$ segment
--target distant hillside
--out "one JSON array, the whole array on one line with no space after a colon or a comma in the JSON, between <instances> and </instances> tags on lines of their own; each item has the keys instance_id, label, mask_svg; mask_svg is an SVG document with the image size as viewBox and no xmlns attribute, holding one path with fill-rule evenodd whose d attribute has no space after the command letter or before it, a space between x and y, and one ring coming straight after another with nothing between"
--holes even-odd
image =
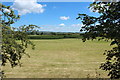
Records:
<instances>
[{"instance_id":1,"label":"distant hillside","mask_svg":"<svg viewBox=\"0 0 120 80\"><path fill-rule=\"evenodd\" d=\"M28 33L29 37L29 39L58 39L71 38L82 38L82 33L74 32L48 32L46 31L42 32L38 31L40 32L35 31L37 32L30 32Z\"/></svg>"},{"instance_id":2,"label":"distant hillside","mask_svg":"<svg viewBox=\"0 0 120 80\"><path fill-rule=\"evenodd\" d=\"M27 32L28 35L64 35L69 34L67 35L76 34L80 34L80 32L55 32L43 31L34 31L32 32Z\"/></svg>"}]
</instances>

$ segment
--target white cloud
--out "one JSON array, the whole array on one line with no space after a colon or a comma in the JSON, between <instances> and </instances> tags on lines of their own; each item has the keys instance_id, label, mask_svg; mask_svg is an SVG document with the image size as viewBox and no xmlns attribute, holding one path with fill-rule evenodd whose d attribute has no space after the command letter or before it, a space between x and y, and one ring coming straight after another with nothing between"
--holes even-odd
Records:
<instances>
[{"instance_id":1,"label":"white cloud","mask_svg":"<svg viewBox=\"0 0 120 80\"><path fill-rule=\"evenodd\" d=\"M8 9L4 9L4 12L8 13L12 12Z\"/></svg>"},{"instance_id":2,"label":"white cloud","mask_svg":"<svg viewBox=\"0 0 120 80\"><path fill-rule=\"evenodd\" d=\"M82 24L73 24L70 26L75 27L80 27L84 25Z\"/></svg>"},{"instance_id":3,"label":"white cloud","mask_svg":"<svg viewBox=\"0 0 120 80\"><path fill-rule=\"evenodd\" d=\"M71 27L71 25L66 25L62 27L61 27L57 25L41 25L41 29L39 30L43 31L47 31L58 32L80 32L80 27ZM63 24L63 23L62 22L62 24Z\"/></svg>"},{"instance_id":4,"label":"white cloud","mask_svg":"<svg viewBox=\"0 0 120 80\"><path fill-rule=\"evenodd\" d=\"M107 2L114 1L118 1L116 0L92 0L96 2L97 1Z\"/></svg>"},{"instance_id":5,"label":"white cloud","mask_svg":"<svg viewBox=\"0 0 120 80\"><path fill-rule=\"evenodd\" d=\"M59 24L59 26L66 26L64 25L66 24L63 23Z\"/></svg>"},{"instance_id":6,"label":"white cloud","mask_svg":"<svg viewBox=\"0 0 120 80\"><path fill-rule=\"evenodd\" d=\"M37 0L15 0L13 6L12 4L12 9L17 10L20 15L24 15L28 13L43 13L45 9L43 8L47 6L46 5L42 5L37 3Z\"/></svg>"},{"instance_id":7,"label":"white cloud","mask_svg":"<svg viewBox=\"0 0 120 80\"><path fill-rule=\"evenodd\" d=\"M64 16L61 16L60 19L62 20L66 20L70 19L69 15L68 17Z\"/></svg>"}]
</instances>

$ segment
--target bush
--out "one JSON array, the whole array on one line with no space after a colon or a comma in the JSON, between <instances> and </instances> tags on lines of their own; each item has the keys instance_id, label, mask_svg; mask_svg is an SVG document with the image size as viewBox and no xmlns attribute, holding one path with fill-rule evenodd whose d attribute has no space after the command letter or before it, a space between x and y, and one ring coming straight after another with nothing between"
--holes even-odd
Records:
<instances>
[{"instance_id":1,"label":"bush","mask_svg":"<svg viewBox=\"0 0 120 80\"><path fill-rule=\"evenodd\" d=\"M82 38L82 36L78 35L29 35L29 39L58 39L71 38Z\"/></svg>"}]
</instances>

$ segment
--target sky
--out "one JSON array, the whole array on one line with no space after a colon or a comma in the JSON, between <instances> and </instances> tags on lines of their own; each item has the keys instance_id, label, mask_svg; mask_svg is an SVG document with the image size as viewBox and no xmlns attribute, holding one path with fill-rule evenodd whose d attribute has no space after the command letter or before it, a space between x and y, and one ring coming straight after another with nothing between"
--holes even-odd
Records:
<instances>
[{"instance_id":1,"label":"sky","mask_svg":"<svg viewBox=\"0 0 120 80\"><path fill-rule=\"evenodd\" d=\"M27 1L23 0L19 1L21 0L16 0L13 2L3 2L1 3L7 6L11 6L11 7L15 12L15 14L19 14L21 17L16 23L11 26L16 27L20 27L18 26L33 24L38 26L41 28L38 30L42 31L46 31L59 32L79 32L82 25L81 20L76 20L76 17L77 19L79 13L83 14L81 13L87 14L93 16L100 16L98 15L100 14L91 12L91 11L92 10L88 9L88 6L93 2L38 2L35 0L31 0ZM9 10L4 10L7 12L9 12Z\"/></svg>"}]
</instances>

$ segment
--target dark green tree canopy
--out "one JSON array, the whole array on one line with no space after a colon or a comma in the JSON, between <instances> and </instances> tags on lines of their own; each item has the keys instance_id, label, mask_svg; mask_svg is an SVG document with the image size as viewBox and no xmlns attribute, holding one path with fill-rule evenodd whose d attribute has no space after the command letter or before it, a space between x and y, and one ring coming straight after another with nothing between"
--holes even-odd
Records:
<instances>
[{"instance_id":1,"label":"dark green tree canopy","mask_svg":"<svg viewBox=\"0 0 120 80\"><path fill-rule=\"evenodd\" d=\"M106 58L106 62L102 64L101 64L100 68L104 70L109 71L108 76L110 76L112 78L116 78L116 79L120 78L120 2L95 2L91 4L89 8L94 12L97 12L101 15L98 17L91 16L84 14L79 14L78 18L76 19L81 19L83 24L82 29L79 31L83 31L86 33L82 36L84 37L83 39L84 43L86 40L93 39L91 40L95 39L102 40L100 39L108 40L112 40L111 44L109 45L115 45L117 46L112 48L114 49L110 50L105 50L107 51L103 54L107 56Z\"/></svg>"},{"instance_id":2,"label":"dark green tree canopy","mask_svg":"<svg viewBox=\"0 0 120 80\"><path fill-rule=\"evenodd\" d=\"M36 29L34 28L39 28L38 26L34 25L27 25L27 26L25 25L21 26L18 28L11 27L11 24L14 24L19 18L20 20L20 16L19 15L15 15L14 11L11 8L10 10L10 6L6 6L2 4L0 4L1 7L0 8L2 14L0 15L1 17L1 19L0 23L1 21L2 36L2 40L1 53L0 53L2 56L2 64L4 67L6 63L9 62L10 62L11 66L11 67L15 67L17 65L21 65L20 61L23 55L25 54L29 56L25 51L28 46L28 45L32 45L32 49L34 49L35 45L29 40L27 34L25 33L29 31L33 31ZM6 12L5 9L9 10L9 12Z\"/></svg>"},{"instance_id":3,"label":"dark green tree canopy","mask_svg":"<svg viewBox=\"0 0 120 80\"><path fill-rule=\"evenodd\" d=\"M82 27L81 31L85 31L87 34L86 39L92 38L90 39L96 39L96 37L101 37L111 39L120 39L120 26L119 28L120 24L120 2L116 3L115 2L111 3L107 2L98 2L100 3L95 3L91 4L89 8L92 8L94 12L96 11L101 14L100 15L99 17L95 17L84 14L79 14L79 15L78 19L82 19L82 22L84 26Z\"/></svg>"}]
</instances>

